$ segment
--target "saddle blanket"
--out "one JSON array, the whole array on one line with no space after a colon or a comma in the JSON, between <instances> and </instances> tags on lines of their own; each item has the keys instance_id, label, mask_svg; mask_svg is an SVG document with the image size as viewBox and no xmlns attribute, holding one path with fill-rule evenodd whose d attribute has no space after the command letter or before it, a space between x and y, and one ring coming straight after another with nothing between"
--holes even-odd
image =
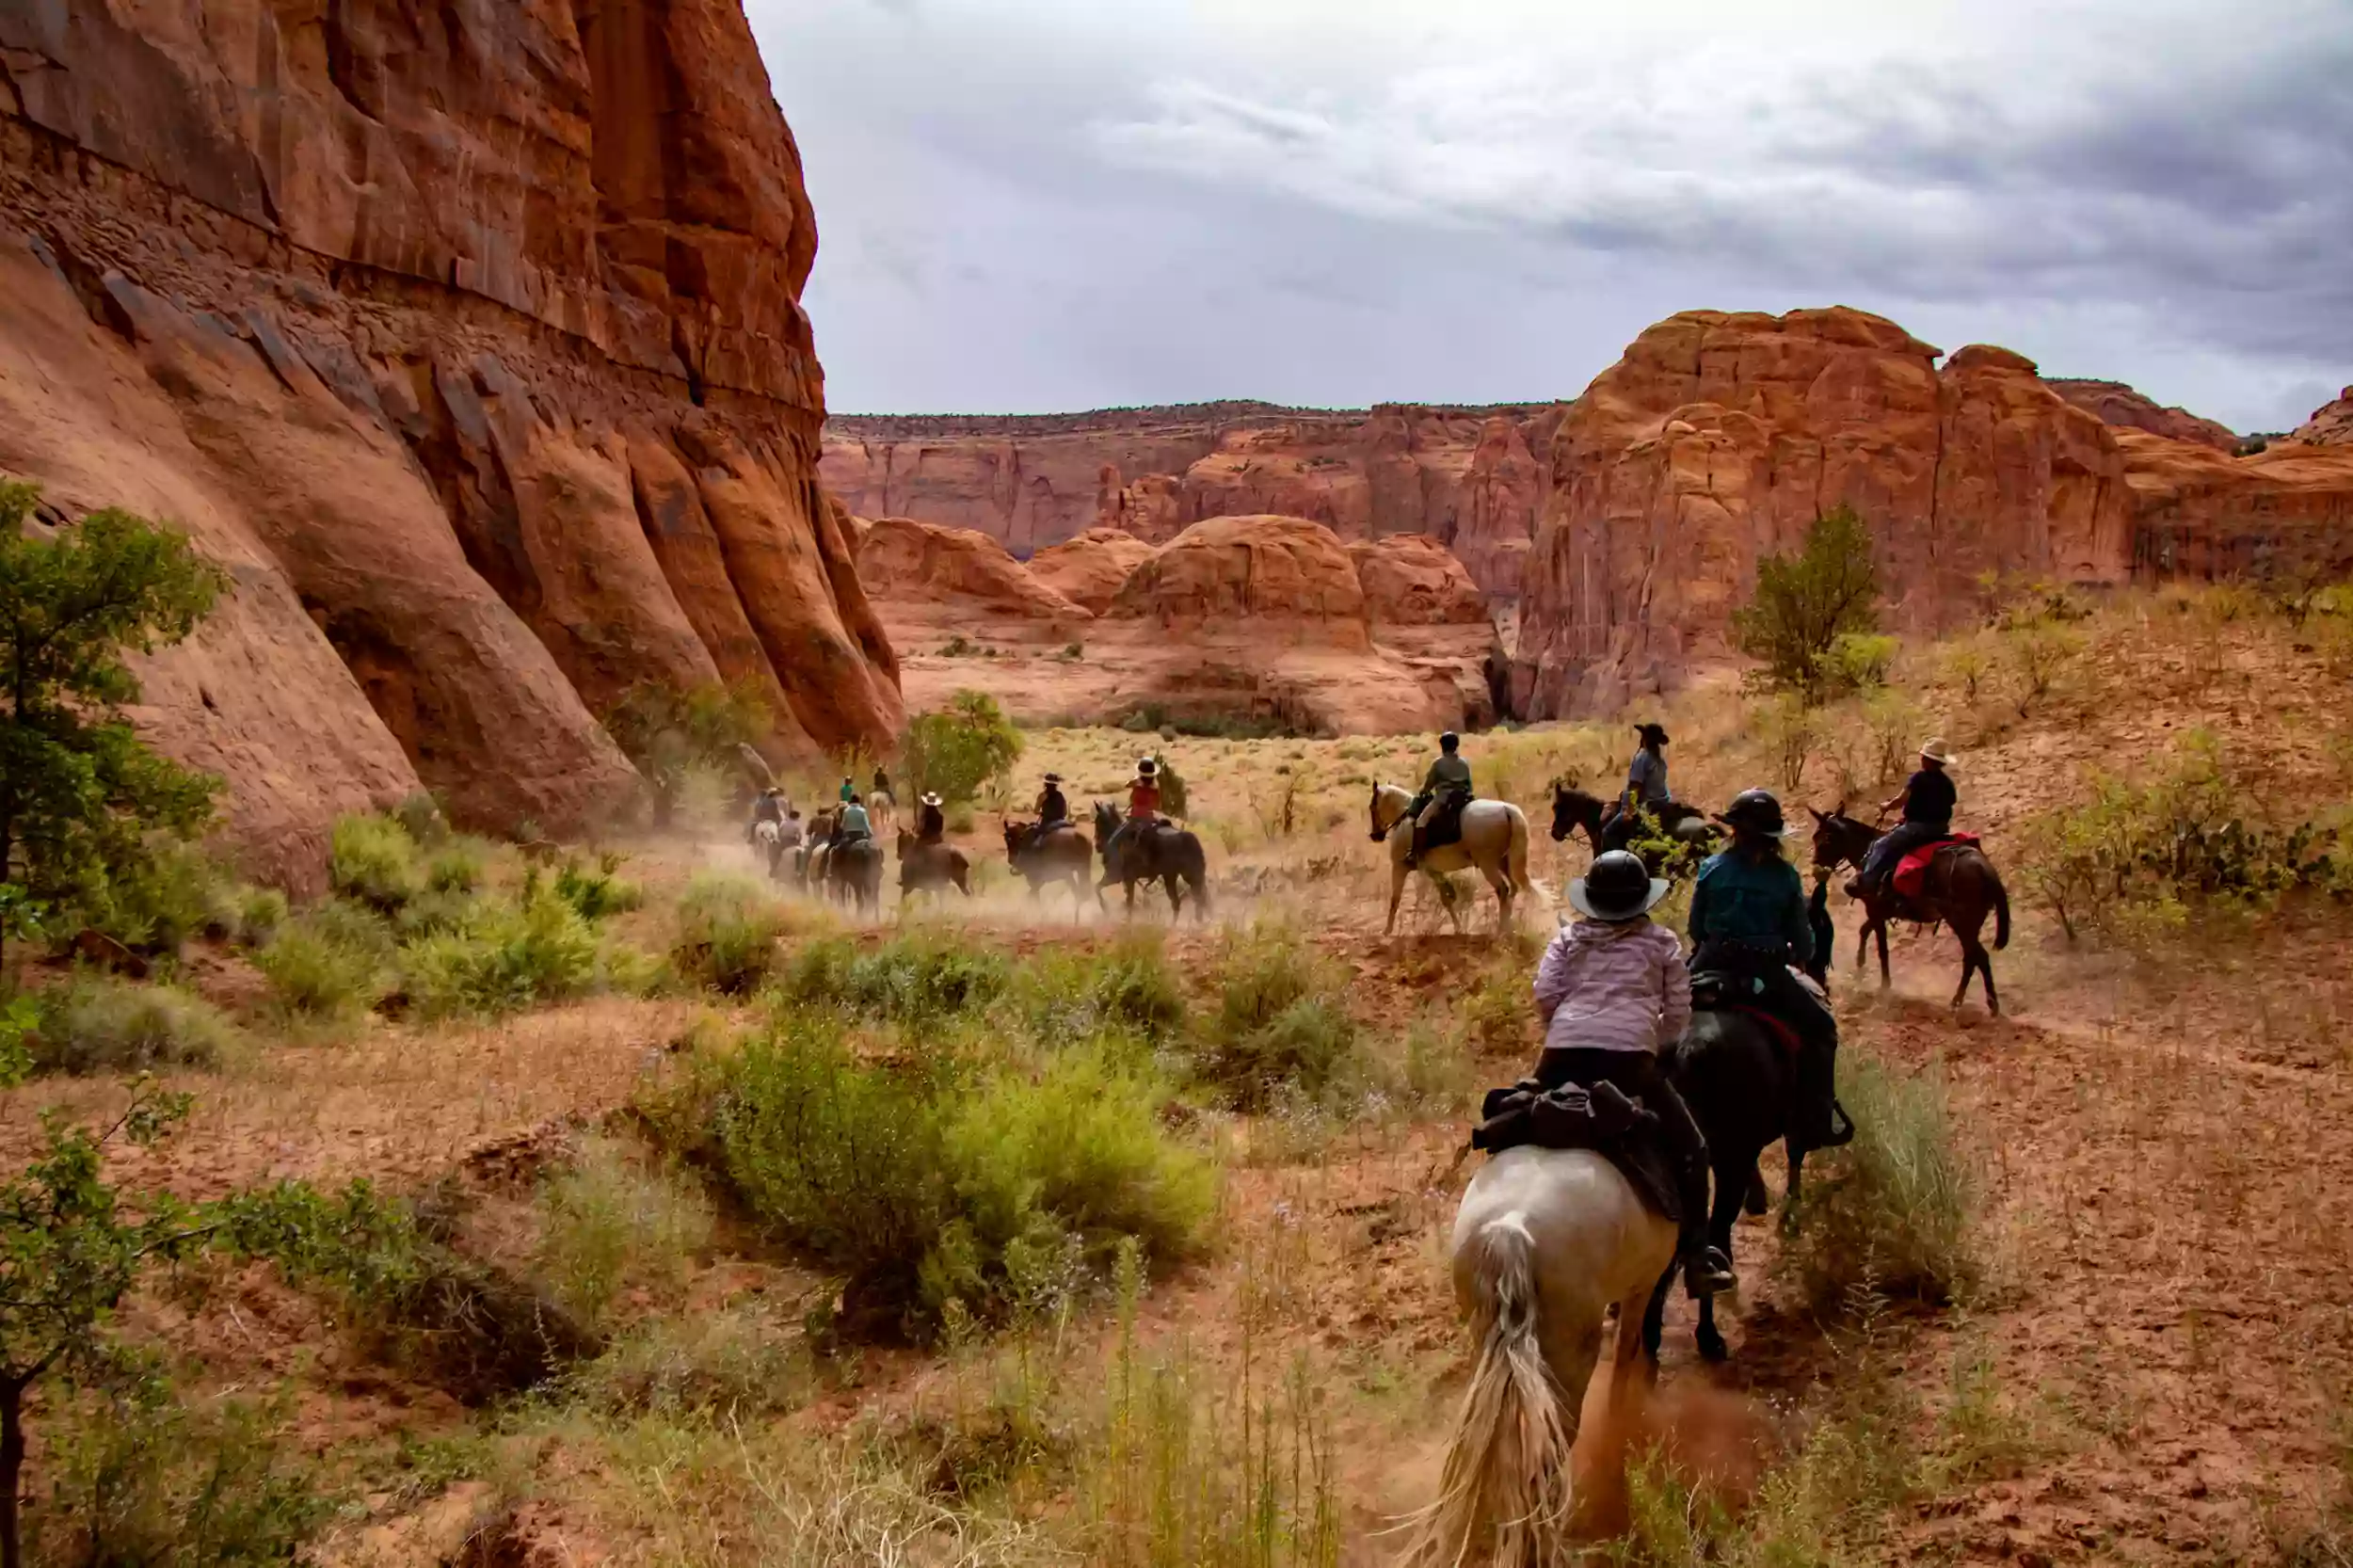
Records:
<instances>
[{"instance_id":1,"label":"saddle blanket","mask_svg":"<svg viewBox=\"0 0 2353 1568\"><path fill-rule=\"evenodd\" d=\"M1927 872L1937 855L1949 848L1977 844L1979 840L1976 835L1952 835L1910 852L1898 863L1892 875L1891 884L1897 893L1907 901L1919 898L1925 889Z\"/></svg>"},{"instance_id":2,"label":"saddle blanket","mask_svg":"<svg viewBox=\"0 0 2353 1568\"><path fill-rule=\"evenodd\" d=\"M1682 1224L1682 1207L1671 1162L1655 1133L1657 1115L1608 1082L1589 1089L1570 1082L1545 1091L1533 1080L1524 1080L1510 1088L1490 1089L1483 1099L1481 1122L1472 1133L1471 1145L1491 1154L1524 1145L1554 1149L1592 1149L1604 1155L1626 1176L1652 1208L1673 1223Z\"/></svg>"}]
</instances>

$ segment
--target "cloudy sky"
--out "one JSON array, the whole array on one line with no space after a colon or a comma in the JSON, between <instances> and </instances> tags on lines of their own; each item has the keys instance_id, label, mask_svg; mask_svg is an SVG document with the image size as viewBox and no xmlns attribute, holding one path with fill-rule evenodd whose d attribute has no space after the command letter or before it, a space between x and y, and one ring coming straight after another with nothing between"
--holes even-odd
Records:
<instances>
[{"instance_id":1,"label":"cloudy sky","mask_svg":"<svg viewBox=\"0 0 2353 1568\"><path fill-rule=\"evenodd\" d=\"M1241 396L1305 404L1538 400L1577 394L1647 324L1678 309L1849 304L1885 313L1942 347L1994 341L2037 358L2046 374L2116 377L2245 430L2290 427L2353 377L2353 5L2346 0L746 0L776 92L802 147L823 241L808 298L836 410L1042 411Z\"/></svg>"}]
</instances>

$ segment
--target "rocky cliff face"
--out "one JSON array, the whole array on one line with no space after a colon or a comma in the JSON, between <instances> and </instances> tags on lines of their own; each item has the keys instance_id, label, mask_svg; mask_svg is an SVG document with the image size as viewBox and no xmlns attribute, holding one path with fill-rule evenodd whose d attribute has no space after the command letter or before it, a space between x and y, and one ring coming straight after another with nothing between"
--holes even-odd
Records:
<instances>
[{"instance_id":1,"label":"rocky cliff face","mask_svg":"<svg viewBox=\"0 0 2353 1568\"><path fill-rule=\"evenodd\" d=\"M2339 445L2353 446L2353 387L2346 387L2336 400L2315 410L2311 419L2289 437L2290 440L2310 445Z\"/></svg>"},{"instance_id":2,"label":"rocky cliff face","mask_svg":"<svg viewBox=\"0 0 2353 1568\"><path fill-rule=\"evenodd\" d=\"M146 718L168 749L229 774L231 829L264 859L291 870L316 848L330 815L429 784L469 821L572 827L611 809L634 778L591 716L635 679L748 680L770 699L783 750L881 737L898 719L894 659L817 481L823 379L798 298L817 241L797 163L737 0L535 0L508 5L347 0L328 7L227 0L196 9L103 0L0 8L0 468L40 480L64 513L117 502L178 521L237 573L238 595L193 648L154 663Z\"/></svg>"},{"instance_id":3,"label":"rocky cliff face","mask_svg":"<svg viewBox=\"0 0 2353 1568\"><path fill-rule=\"evenodd\" d=\"M2289 577L2337 581L2353 574L2353 440L2342 444L2275 441L2265 451L2238 459L2206 447L2135 431L2121 434L2134 505L2134 571L2144 580Z\"/></svg>"},{"instance_id":4,"label":"rocky cliff face","mask_svg":"<svg viewBox=\"0 0 2353 1568\"><path fill-rule=\"evenodd\" d=\"M1299 410L1255 404L1223 404L1032 418L836 418L827 425L822 472L826 483L863 515L891 512L989 533L1024 556L1102 525L1162 545L1205 518L1279 514L1315 520L1349 541L1423 533L1454 550L1489 595L1513 597L1545 488L1543 460L1561 414L1553 406L1470 409L1387 406L1366 411Z\"/></svg>"},{"instance_id":5,"label":"rocky cliff face","mask_svg":"<svg viewBox=\"0 0 2353 1568\"><path fill-rule=\"evenodd\" d=\"M2227 426L2177 407L2160 405L2125 383L2097 379L2052 378L2045 383L2070 403L2100 417L2105 423L2120 429L2133 429L2229 453L2239 445L2239 437Z\"/></svg>"},{"instance_id":6,"label":"rocky cliff face","mask_svg":"<svg viewBox=\"0 0 2353 1568\"><path fill-rule=\"evenodd\" d=\"M1957 352L1938 370L1938 351L1880 317L1834 308L1773 315L1686 312L1647 329L1573 407L1551 447L1552 491L1529 556L1513 682L1514 711L1533 718L1603 710L1675 682L1692 661L1725 655L1730 611L1749 593L1759 555L1794 548L1816 515L1849 504L1872 527L1897 627L1931 632L1975 612L1988 573L2094 582L2121 580L2130 568L2132 528L2123 456L2106 424L2057 396L2021 355L1978 344Z\"/></svg>"}]
</instances>

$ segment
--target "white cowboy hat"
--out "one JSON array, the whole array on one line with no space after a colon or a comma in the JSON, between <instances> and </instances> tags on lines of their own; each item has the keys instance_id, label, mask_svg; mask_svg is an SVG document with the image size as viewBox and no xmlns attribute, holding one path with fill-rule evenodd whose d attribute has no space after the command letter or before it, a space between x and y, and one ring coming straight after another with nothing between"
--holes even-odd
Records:
<instances>
[{"instance_id":1,"label":"white cowboy hat","mask_svg":"<svg viewBox=\"0 0 2353 1568\"><path fill-rule=\"evenodd\" d=\"M936 792L925 792L920 797L920 804L931 806L939 806L943 804L941 798Z\"/></svg>"},{"instance_id":2,"label":"white cowboy hat","mask_svg":"<svg viewBox=\"0 0 2353 1568\"><path fill-rule=\"evenodd\" d=\"M1932 738L1922 744L1919 754L1923 759L1942 764L1948 764L1957 760L1957 755L1942 738Z\"/></svg>"}]
</instances>

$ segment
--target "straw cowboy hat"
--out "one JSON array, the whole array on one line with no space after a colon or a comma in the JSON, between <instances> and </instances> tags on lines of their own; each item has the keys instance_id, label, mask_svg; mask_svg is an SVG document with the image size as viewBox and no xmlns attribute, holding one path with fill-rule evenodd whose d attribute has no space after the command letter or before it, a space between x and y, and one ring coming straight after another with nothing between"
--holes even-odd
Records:
<instances>
[{"instance_id":1,"label":"straw cowboy hat","mask_svg":"<svg viewBox=\"0 0 2353 1568\"><path fill-rule=\"evenodd\" d=\"M1922 744L1919 754L1922 759L1941 765L1949 764L1957 760L1957 755L1942 738L1931 738Z\"/></svg>"}]
</instances>

